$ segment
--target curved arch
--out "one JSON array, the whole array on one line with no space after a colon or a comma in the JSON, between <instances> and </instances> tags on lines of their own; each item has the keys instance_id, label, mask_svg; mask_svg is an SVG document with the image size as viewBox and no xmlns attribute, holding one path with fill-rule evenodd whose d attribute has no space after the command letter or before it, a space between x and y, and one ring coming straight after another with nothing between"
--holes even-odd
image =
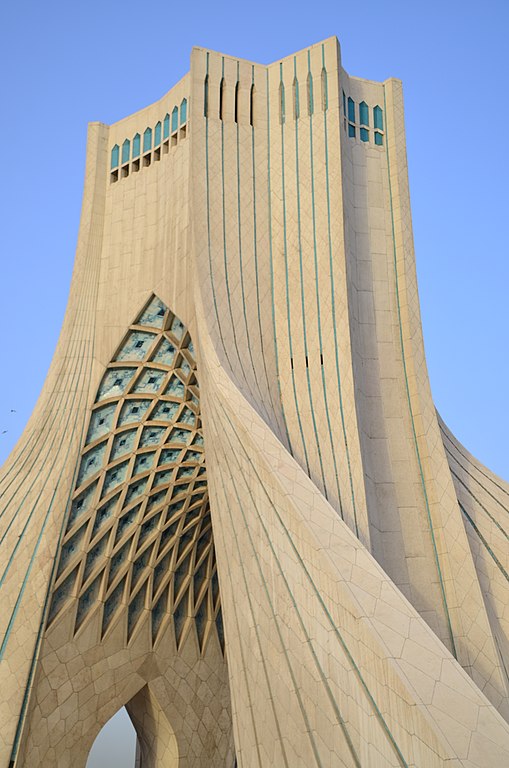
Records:
<instances>
[{"instance_id":1,"label":"curved arch","mask_svg":"<svg viewBox=\"0 0 509 768\"><path fill-rule=\"evenodd\" d=\"M97 735L92 745L86 764L86 768L102 768L111 754L112 745L114 745L116 758L123 764L133 766L137 744L137 732L125 707L121 707L103 726Z\"/></svg>"}]
</instances>

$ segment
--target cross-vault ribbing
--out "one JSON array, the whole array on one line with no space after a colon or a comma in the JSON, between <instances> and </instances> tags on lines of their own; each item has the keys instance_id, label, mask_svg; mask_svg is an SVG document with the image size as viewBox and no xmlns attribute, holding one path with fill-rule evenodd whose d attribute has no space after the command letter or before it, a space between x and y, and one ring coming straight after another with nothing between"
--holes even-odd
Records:
<instances>
[{"instance_id":1,"label":"cross-vault ribbing","mask_svg":"<svg viewBox=\"0 0 509 768\"><path fill-rule=\"evenodd\" d=\"M409 200L401 83L391 78L382 84L350 77L341 66L338 42L332 38L267 67L193 48L190 72L159 102L112 125L90 124L81 225L67 313L50 371L32 418L0 476L1 632L0 768L84 767L94 738L113 713L126 706L138 735L137 768L253 767L452 766L496 768L509 763L508 648L509 563L508 538L509 487L477 462L455 439L434 411L426 369L418 302Z\"/></svg>"}]
</instances>

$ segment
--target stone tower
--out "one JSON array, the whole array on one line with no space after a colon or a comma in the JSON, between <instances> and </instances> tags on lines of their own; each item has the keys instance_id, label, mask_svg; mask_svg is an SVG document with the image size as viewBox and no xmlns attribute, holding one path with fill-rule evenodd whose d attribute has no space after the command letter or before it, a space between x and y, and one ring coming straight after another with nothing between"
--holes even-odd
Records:
<instances>
[{"instance_id":1,"label":"stone tower","mask_svg":"<svg viewBox=\"0 0 509 768\"><path fill-rule=\"evenodd\" d=\"M393 79L380 83L351 77L342 69L338 42L334 37L266 67L196 48L188 74L158 102L110 126L90 124L81 223L69 303L54 359L35 411L0 476L1 611L0 616L0 768L83 768L97 732L116 711L126 705L138 735L137 763L140 768L272 768L422 766L497 768L508 764L509 487L475 460L455 439L435 412L427 374L419 312L408 187L401 82Z\"/></svg>"}]
</instances>

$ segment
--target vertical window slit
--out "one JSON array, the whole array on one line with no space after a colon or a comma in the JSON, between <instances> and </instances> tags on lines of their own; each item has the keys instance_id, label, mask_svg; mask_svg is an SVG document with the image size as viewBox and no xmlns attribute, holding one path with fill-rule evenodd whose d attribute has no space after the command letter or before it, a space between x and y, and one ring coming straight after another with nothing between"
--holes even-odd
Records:
<instances>
[{"instance_id":1,"label":"vertical window slit","mask_svg":"<svg viewBox=\"0 0 509 768\"><path fill-rule=\"evenodd\" d=\"M285 94L283 82L281 80L279 88L279 110L280 122L282 125L285 121Z\"/></svg>"},{"instance_id":2,"label":"vertical window slit","mask_svg":"<svg viewBox=\"0 0 509 768\"><path fill-rule=\"evenodd\" d=\"M240 85L238 81L237 82L235 88L235 93L234 114L234 119L237 124L239 121L238 116L239 118L239 93Z\"/></svg>"},{"instance_id":3,"label":"vertical window slit","mask_svg":"<svg viewBox=\"0 0 509 768\"><path fill-rule=\"evenodd\" d=\"M307 79L307 86L308 108L308 113L310 116L313 115L314 110L313 89L313 79L311 74L309 71Z\"/></svg>"},{"instance_id":4,"label":"vertical window slit","mask_svg":"<svg viewBox=\"0 0 509 768\"><path fill-rule=\"evenodd\" d=\"M209 75L207 74L204 81L204 116L208 119L209 111Z\"/></svg>"},{"instance_id":5,"label":"vertical window slit","mask_svg":"<svg viewBox=\"0 0 509 768\"><path fill-rule=\"evenodd\" d=\"M299 90L298 79L294 76L293 85L293 92L294 118L297 119L300 117Z\"/></svg>"},{"instance_id":6,"label":"vertical window slit","mask_svg":"<svg viewBox=\"0 0 509 768\"><path fill-rule=\"evenodd\" d=\"M322 99L322 110L325 111L328 109L328 92L327 73L325 67L322 68L321 77Z\"/></svg>"},{"instance_id":7,"label":"vertical window slit","mask_svg":"<svg viewBox=\"0 0 509 768\"><path fill-rule=\"evenodd\" d=\"M254 82L251 86L250 93L250 125L254 127L254 99L255 89Z\"/></svg>"},{"instance_id":8,"label":"vertical window slit","mask_svg":"<svg viewBox=\"0 0 509 768\"><path fill-rule=\"evenodd\" d=\"M219 119L222 120L224 119L224 107L225 85L225 81L223 76L220 83L219 104Z\"/></svg>"}]
</instances>

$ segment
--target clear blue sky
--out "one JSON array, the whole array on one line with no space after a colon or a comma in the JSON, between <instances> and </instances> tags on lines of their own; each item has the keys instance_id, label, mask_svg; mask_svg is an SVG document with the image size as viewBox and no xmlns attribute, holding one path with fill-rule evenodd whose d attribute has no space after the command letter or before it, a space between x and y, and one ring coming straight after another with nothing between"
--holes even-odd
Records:
<instances>
[{"instance_id":1,"label":"clear blue sky","mask_svg":"<svg viewBox=\"0 0 509 768\"><path fill-rule=\"evenodd\" d=\"M190 48L197 45L267 63L336 33L341 42L344 67L353 75L378 80L397 75L404 83L408 155L418 273L427 358L436 406L457 437L490 468L509 480L508 340L509 259L506 233L509 208L509 119L507 33L509 26L509 3L503 0L468 1L341 0L230 2L165 2L34 0L4 4L0 61L3 85L1 220L2 231L0 297L5 327L0 382L0 464L12 448L33 408L51 359L65 310L79 222L88 121L114 122L161 97L188 69ZM108 768L118 768L109 756Z\"/></svg>"}]
</instances>

